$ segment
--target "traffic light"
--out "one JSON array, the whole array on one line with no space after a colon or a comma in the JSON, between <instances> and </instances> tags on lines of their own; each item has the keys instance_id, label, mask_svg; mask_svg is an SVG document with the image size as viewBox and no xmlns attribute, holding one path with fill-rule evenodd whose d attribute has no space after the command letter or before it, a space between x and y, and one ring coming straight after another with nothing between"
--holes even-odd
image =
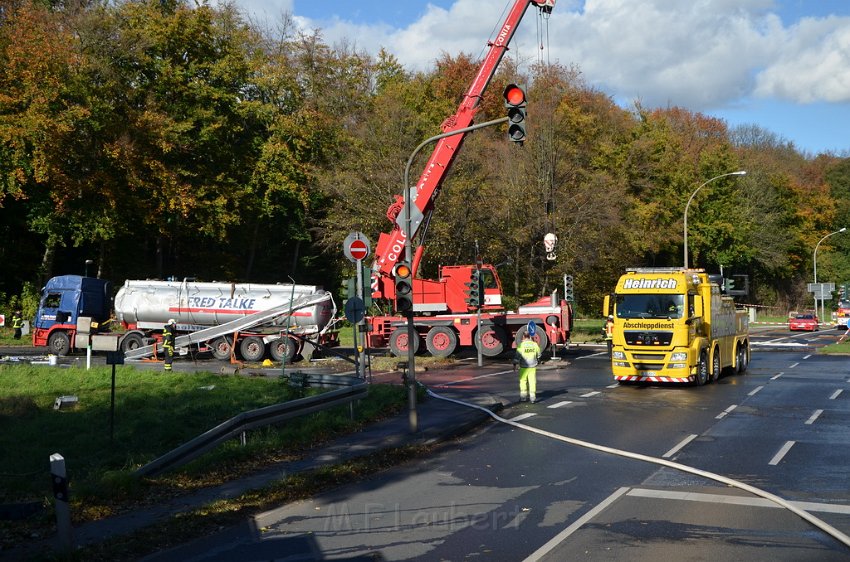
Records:
<instances>
[{"instance_id":1,"label":"traffic light","mask_svg":"<svg viewBox=\"0 0 850 562\"><path fill-rule=\"evenodd\" d=\"M564 279L565 289L565 300L569 302L574 302L574 294L573 275L565 275Z\"/></svg>"},{"instance_id":2,"label":"traffic light","mask_svg":"<svg viewBox=\"0 0 850 562\"><path fill-rule=\"evenodd\" d=\"M730 294L731 291L734 291L735 287L735 280L733 279L727 278L725 279L724 280L724 286L723 288L725 293Z\"/></svg>"},{"instance_id":3,"label":"traffic light","mask_svg":"<svg viewBox=\"0 0 850 562\"><path fill-rule=\"evenodd\" d=\"M476 269L471 270L470 281L466 283L467 289L464 291L467 296L465 300L469 307L477 310L481 308L482 292L480 270Z\"/></svg>"},{"instance_id":4,"label":"traffic light","mask_svg":"<svg viewBox=\"0 0 850 562\"><path fill-rule=\"evenodd\" d=\"M413 304L412 271L409 264L403 262L395 265L393 272L395 279L395 287L396 309L399 312L408 312L413 310Z\"/></svg>"},{"instance_id":5,"label":"traffic light","mask_svg":"<svg viewBox=\"0 0 850 562\"><path fill-rule=\"evenodd\" d=\"M510 141L522 144L526 139L526 123L525 125L527 101L525 89L519 85L513 84L509 84L504 91L504 104L507 109L508 125L508 137Z\"/></svg>"}]
</instances>

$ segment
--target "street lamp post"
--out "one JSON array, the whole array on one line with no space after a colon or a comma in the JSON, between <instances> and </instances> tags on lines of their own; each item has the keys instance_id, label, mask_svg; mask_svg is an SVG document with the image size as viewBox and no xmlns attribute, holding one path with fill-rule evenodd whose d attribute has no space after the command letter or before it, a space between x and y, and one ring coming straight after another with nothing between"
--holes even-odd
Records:
<instances>
[{"instance_id":1,"label":"street lamp post","mask_svg":"<svg viewBox=\"0 0 850 562\"><path fill-rule=\"evenodd\" d=\"M89 277L89 266L93 264L95 262L91 259L86 259L85 262L85 277Z\"/></svg>"},{"instance_id":2,"label":"street lamp post","mask_svg":"<svg viewBox=\"0 0 850 562\"><path fill-rule=\"evenodd\" d=\"M821 238L818 243L817 243L813 252L813 284L817 286L817 251L821 243L829 237L846 231L846 227L842 227L841 229L830 233ZM817 312L818 306L818 296L821 292L815 287L814 299L815 303L815 312ZM823 299L821 299L821 310L820 321L824 321Z\"/></svg>"},{"instance_id":3,"label":"street lamp post","mask_svg":"<svg viewBox=\"0 0 850 562\"><path fill-rule=\"evenodd\" d=\"M718 179L733 175L739 176L746 175L746 171L742 170L727 173L716 176L706 181L694 190L687 202L684 213L683 227L684 249L684 268L688 269L688 234L687 219L689 206L697 193L706 185Z\"/></svg>"}]
</instances>

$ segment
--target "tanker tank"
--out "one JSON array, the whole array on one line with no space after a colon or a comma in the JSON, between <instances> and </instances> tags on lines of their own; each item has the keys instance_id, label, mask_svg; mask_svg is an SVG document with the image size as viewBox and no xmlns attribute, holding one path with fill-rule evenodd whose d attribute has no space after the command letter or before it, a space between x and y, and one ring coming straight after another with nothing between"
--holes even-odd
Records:
<instances>
[{"instance_id":1,"label":"tanker tank","mask_svg":"<svg viewBox=\"0 0 850 562\"><path fill-rule=\"evenodd\" d=\"M287 304L302 297L322 292L321 287L312 285L232 283L140 280L127 280L115 296L114 306L116 317L124 326L141 329L160 329L170 319L175 319L181 331L192 331L223 324L236 319ZM297 327L307 331L321 331L332 319L334 313L333 302L326 300L319 304L293 311L291 320L281 316L271 321L269 325Z\"/></svg>"}]
</instances>

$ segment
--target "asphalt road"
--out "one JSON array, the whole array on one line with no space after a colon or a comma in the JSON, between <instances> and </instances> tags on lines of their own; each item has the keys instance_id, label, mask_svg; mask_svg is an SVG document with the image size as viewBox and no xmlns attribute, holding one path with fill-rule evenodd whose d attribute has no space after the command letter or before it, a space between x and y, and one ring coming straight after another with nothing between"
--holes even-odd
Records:
<instances>
[{"instance_id":1,"label":"asphalt road","mask_svg":"<svg viewBox=\"0 0 850 562\"><path fill-rule=\"evenodd\" d=\"M831 528L850 535L850 431L850 372L846 358L813 354L815 348L838 338L838 331L791 335L784 331L767 329L754 336L757 345L749 371L700 388L651 385L618 385L612 381L605 356L587 352L550 363L538 373L538 404L515 404L500 415L511 423L493 421L432 457L395 468L363 482L261 514L244 525L155 556L150 560L313 559L360 559L378 553L388 560L675 560L848 560L850 549L828 534ZM517 398L515 374L498 362L478 369L472 360L469 367L417 375L432 391L458 398L485 393ZM815 524L771 501L699 473L687 472L688 466L762 490L816 517ZM624 458L619 451L647 455L648 459ZM658 465L654 458L676 466Z\"/></svg>"}]
</instances>

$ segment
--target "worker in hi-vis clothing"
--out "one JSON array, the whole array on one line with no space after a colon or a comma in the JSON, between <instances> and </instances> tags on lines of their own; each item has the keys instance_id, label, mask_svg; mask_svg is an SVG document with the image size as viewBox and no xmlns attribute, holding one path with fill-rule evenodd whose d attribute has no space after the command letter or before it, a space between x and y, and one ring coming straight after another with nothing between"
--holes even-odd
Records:
<instances>
[{"instance_id":1,"label":"worker in hi-vis clothing","mask_svg":"<svg viewBox=\"0 0 850 562\"><path fill-rule=\"evenodd\" d=\"M523 335L522 341L517 348L513 362L515 371L519 365L520 402L528 400L532 403L536 402L536 370L541 351L537 342L532 339L532 329L528 329Z\"/></svg>"},{"instance_id":2,"label":"worker in hi-vis clothing","mask_svg":"<svg viewBox=\"0 0 850 562\"><path fill-rule=\"evenodd\" d=\"M164 369L168 372L172 371L172 364L174 355L174 351L176 332L176 321L173 319L169 319L168 323L164 327L162 336L163 338L163 349L165 354L164 363Z\"/></svg>"}]
</instances>

